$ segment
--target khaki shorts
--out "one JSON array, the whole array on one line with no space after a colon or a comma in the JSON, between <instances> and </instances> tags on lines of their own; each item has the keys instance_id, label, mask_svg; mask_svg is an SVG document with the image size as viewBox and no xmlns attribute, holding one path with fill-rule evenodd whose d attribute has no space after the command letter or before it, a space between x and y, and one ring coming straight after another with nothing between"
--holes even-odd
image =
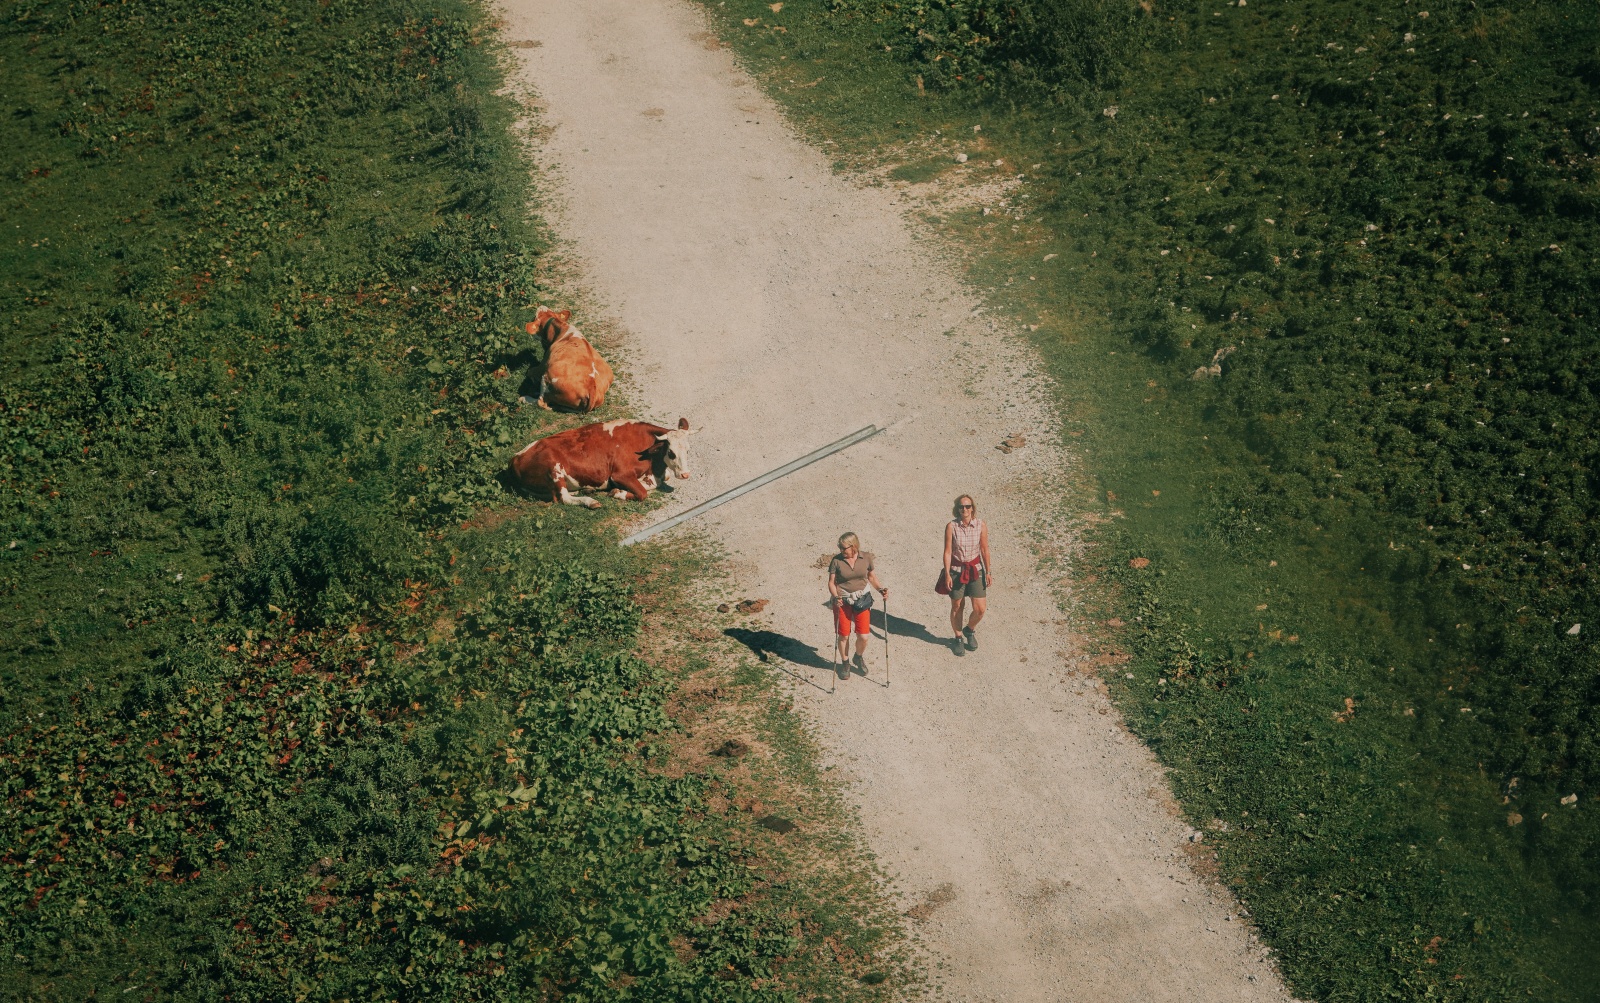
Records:
<instances>
[{"instance_id":1,"label":"khaki shorts","mask_svg":"<svg viewBox=\"0 0 1600 1003\"><path fill-rule=\"evenodd\" d=\"M985 575L980 573L973 576L971 580L964 584L960 582L958 576L953 576L951 590L949 595L952 602L958 603L965 599L986 599Z\"/></svg>"}]
</instances>

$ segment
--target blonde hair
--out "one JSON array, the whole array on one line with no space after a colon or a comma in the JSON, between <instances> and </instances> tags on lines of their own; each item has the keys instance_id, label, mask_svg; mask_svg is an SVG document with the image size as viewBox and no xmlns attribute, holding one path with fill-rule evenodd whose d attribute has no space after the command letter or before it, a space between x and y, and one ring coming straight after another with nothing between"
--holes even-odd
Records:
<instances>
[{"instance_id":1,"label":"blonde hair","mask_svg":"<svg viewBox=\"0 0 1600 1003\"><path fill-rule=\"evenodd\" d=\"M971 495L964 494L957 497L954 501L952 507L952 513L954 518L959 522L962 515L961 502L964 500L972 503L972 512L975 519L977 512L977 506L975 500Z\"/></svg>"},{"instance_id":2,"label":"blonde hair","mask_svg":"<svg viewBox=\"0 0 1600 1003\"><path fill-rule=\"evenodd\" d=\"M853 532L846 532L839 537L837 542L839 551L842 554L847 548L853 547L860 551L860 542L858 536Z\"/></svg>"}]
</instances>

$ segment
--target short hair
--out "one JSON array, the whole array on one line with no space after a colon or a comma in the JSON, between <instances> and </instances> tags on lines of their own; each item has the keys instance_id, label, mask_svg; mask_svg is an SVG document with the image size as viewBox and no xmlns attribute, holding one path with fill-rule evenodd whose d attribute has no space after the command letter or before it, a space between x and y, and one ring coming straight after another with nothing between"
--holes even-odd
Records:
<instances>
[{"instance_id":1,"label":"short hair","mask_svg":"<svg viewBox=\"0 0 1600 1003\"><path fill-rule=\"evenodd\" d=\"M855 547L859 552L860 548L860 542L858 536L853 532L847 532L838 537L838 548L841 553L849 547Z\"/></svg>"},{"instance_id":2,"label":"short hair","mask_svg":"<svg viewBox=\"0 0 1600 1003\"><path fill-rule=\"evenodd\" d=\"M978 509L974 498L968 494L964 494L957 497L952 504L952 513L954 518L958 520L961 518L961 502L964 500L972 503L972 510L975 517Z\"/></svg>"}]
</instances>

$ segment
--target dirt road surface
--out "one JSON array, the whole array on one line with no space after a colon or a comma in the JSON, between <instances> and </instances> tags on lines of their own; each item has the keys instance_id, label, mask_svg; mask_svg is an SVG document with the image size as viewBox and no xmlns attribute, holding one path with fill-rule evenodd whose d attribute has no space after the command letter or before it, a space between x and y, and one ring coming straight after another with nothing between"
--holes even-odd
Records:
<instances>
[{"instance_id":1,"label":"dirt road surface","mask_svg":"<svg viewBox=\"0 0 1600 1003\"><path fill-rule=\"evenodd\" d=\"M1189 828L1173 816L1154 757L1127 734L1093 682L1069 671L1073 637L1028 546L1029 532L1053 533L1054 481L1069 467L1026 345L992 325L980 304L918 240L895 193L833 176L825 154L801 141L709 32L698 10L681 0L506 0L507 38L540 44L517 49L548 126L536 156L557 184L553 220L598 300L627 334L628 394L656 421L687 416L697 428L690 479L674 494L668 515L872 422L892 430L718 510L704 522L733 555L744 593L773 601L748 627L768 632L804 711L842 772L871 844L930 954L946 998L967 1001L1233 1001L1287 998L1236 904L1193 874L1183 849ZM827 697L831 636L819 559L846 529L859 533L891 589L893 685L883 688L883 642L873 644L870 668ZM948 602L932 592L951 501L960 491L975 494L993 537L995 580L978 650L959 658L949 649ZM1029 445L1006 455L995 445L1017 431Z\"/></svg>"}]
</instances>

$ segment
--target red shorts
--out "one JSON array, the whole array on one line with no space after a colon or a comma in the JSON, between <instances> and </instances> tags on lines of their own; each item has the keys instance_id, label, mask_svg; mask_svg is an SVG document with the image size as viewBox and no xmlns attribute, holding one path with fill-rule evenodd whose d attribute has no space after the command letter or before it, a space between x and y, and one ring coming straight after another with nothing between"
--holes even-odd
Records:
<instances>
[{"instance_id":1,"label":"red shorts","mask_svg":"<svg viewBox=\"0 0 1600 1003\"><path fill-rule=\"evenodd\" d=\"M847 636L851 633L852 622L858 635L870 635L870 608L857 611L841 601L835 607L836 632L840 637Z\"/></svg>"}]
</instances>

